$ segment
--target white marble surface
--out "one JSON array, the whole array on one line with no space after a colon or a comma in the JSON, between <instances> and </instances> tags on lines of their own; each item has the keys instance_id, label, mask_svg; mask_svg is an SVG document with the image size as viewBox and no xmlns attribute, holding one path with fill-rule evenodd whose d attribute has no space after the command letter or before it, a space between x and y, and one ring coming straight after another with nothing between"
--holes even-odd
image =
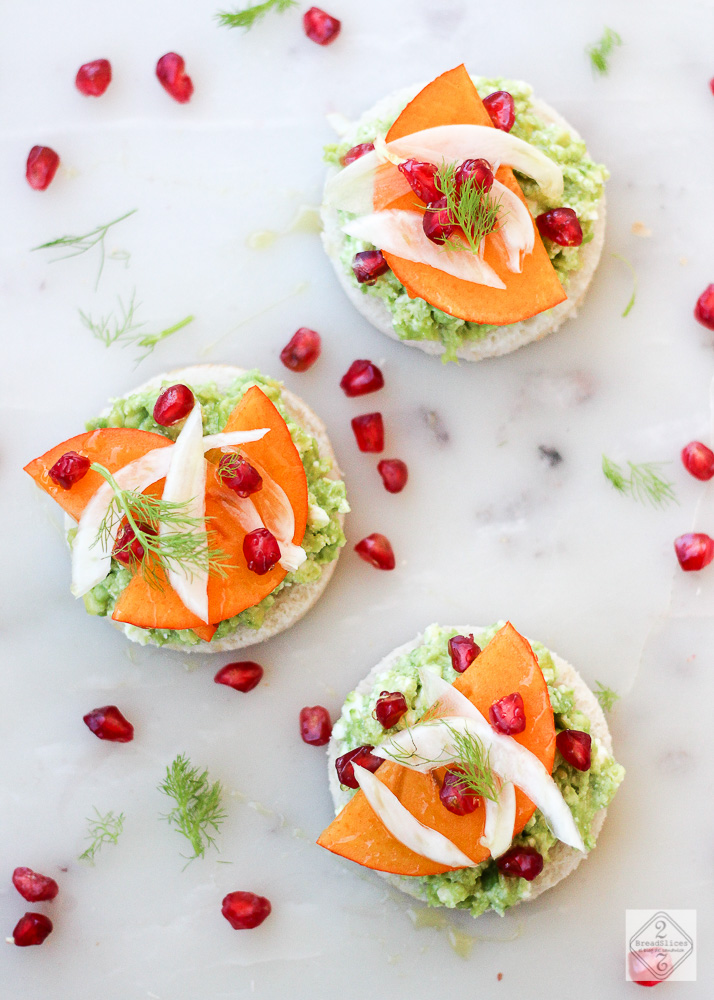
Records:
<instances>
[{"instance_id":1,"label":"white marble surface","mask_svg":"<svg viewBox=\"0 0 714 1000\"><path fill-rule=\"evenodd\" d=\"M712 337L692 320L692 306L712 272L712 9L704 1L573 4L567 0L494 4L331 0L344 33L325 50L304 39L296 13L266 21L247 35L218 29L211 17L218 1L33 2L0 11L1 370L0 493L4 578L1 627L0 925L8 935L26 905L8 882L16 864L56 875L62 893L49 907L56 929L43 948L0 952L0 995L17 1000L190 1000L439 995L624 997L624 912L626 907L698 907L700 943L712 936L712 620L714 569L686 579L673 558L672 539L693 526L714 531L714 495L678 465L679 448L695 436L709 441ZM266 666L266 682L246 697L212 684L213 673L229 657L188 657L135 647L72 600L58 514L21 471L24 462L73 433L113 395L169 366L203 360L257 366L284 379L325 417L347 477L353 511L347 527L350 544L375 529L390 536L399 559L396 572L379 574L347 549L325 598L307 620L253 654ZM296 714L304 704L325 703L332 712L375 660L433 620L487 623L501 616L552 646L581 670L624 694L611 719L617 750L629 772L595 853L567 883L503 919L447 916L442 927L414 927L410 902L311 844L331 815L322 753L299 742ZM433 76L465 59L473 71L524 77L574 123L611 170L609 231L603 261L580 317L547 341L493 362L451 367L379 336L349 308L313 234L286 234L262 252L247 245L252 232L287 229L301 204L319 200L326 111L358 112L390 89ZM231 790L220 851L182 870L180 837L157 819L165 804L155 788L164 767L181 750ZM135 369L131 350L104 349L78 323L77 308L98 313L135 287L150 330L194 312L197 320ZM668 460L681 504L654 512L616 494L598 470L602 451L619 460ZM130 267L109 261L95 294L96 257L55 263L28 248L66 232L86 230L137 207L108 245L131 251ZM378 406L386 416L387 453L408 461L411 482L399 497L383 492L372 458L356 453L348 419ZM275 913L258 931L235 933L219 914L221 897L239 887L269 895ZM92 806L126 812L125 834L90 867L77 861ZM126 747L99 743L83 727L81 714L108 701L117 703L136 725L136 739ZM277 353L298 325L314 326L324 337L324 358L306 376L282 372ZM155 60L171 48L184 54L196 96L183 108L170 100L152 76ZM336 384L355 356L382 363L388 387L377 397L347 401ZM32 192L23 177L26 152L37 142L55 146L64 163L48 192ZM111 59L116 79L104 99L85 99L72 86L77 66L101 55ZM593 79L583 51L607 23L625 39L606 79ZM704 948L688 997L712 995L711 952ZM622 319L632 280L613 252L630 257L640 279L636 307ZM564 460L551 468L538 446L557 448ZM652 231L648 238L632 234L637 221ZM466 934L466 960L452 945Z\"/></svg>"}]
</instances>

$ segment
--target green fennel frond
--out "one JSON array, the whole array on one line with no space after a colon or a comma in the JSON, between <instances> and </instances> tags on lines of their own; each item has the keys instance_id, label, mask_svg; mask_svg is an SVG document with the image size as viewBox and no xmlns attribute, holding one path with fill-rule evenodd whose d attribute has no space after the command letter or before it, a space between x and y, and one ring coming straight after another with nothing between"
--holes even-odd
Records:
<instances>
[{"instance_id":1,"label":"green fennel frond","mask_svg":"<svg viewBox=\"0 0 714 1000\"><path fill-rule=\"evenodd\" d=\"M605 75L609 70L609 60L616 47L622 46L622 40L619 34L609 27L605 27L602 37L596 42L586 47L586 52L589 57L593 70L600 75Z\"/></svg>"},{"instance_id":2,"label":"green fennel frond","mask_svg":"<svg viewBox=\"0 0 714 1000\"><path fill-rule=\"evenodd\" d=\"M625 264L631 272L633 280L633 289L632 294L621 316L626 318L635 304L638 284L637 274L633 265L630 260L623 255L616 253L612 253L611 256Z\"/></svg>"},{"instance_id":3,"label":"green fennel frond","mask_svg":"<svg viewBox=\"0 0 714 1000\"><path fill-rule=\"evenodd\" d=\"M271 11L282 13L297 5L296 0L266 0L266 2L260 3L239 11L231 12L218 12L216 16L221 26L230 27L241 27L247 30Z\"/></svg>"},{"instance_id":4,"label":"green fennel frond","mask_svg":"<svg viewBox=\"0 0 714 1000\"><path fill-rule=\"evenodd\" d=\"M190 315L171 326L156 333L145 333L140 330L146 323L137 321L136 314L141 305L136 302L136 294L135 289L127 303L117 296L118 311L96 319L79 309L79 314L82 322L92 335L107 347L119 342L124 348L131 345L145 349L137 359L137 364L144 360L161 341L182 329L194 320L194 316Z\"/></svg>"},{"instance_id":5,"label":"green fennel frond","mask_svg":"<svg viewBox=\"0 0 714 1000\"><path fill-rule=\"evenodd\" d=\"M113 251L107 254L105 244L105 239L109 230L136 213L139 209L134 209L117 218L82 235L65 235L32 248L32 251L59 248L69 251L58 257L53 258L52 262L72 258L88 252L98 245L100 249L100 263L95 285L95 290L98 285L107 258L128 263L130 255L127 251L121 250Z\"/></svg>"},{"instance_id":6,"label":"green fennel frond","mask_svg":"<svg viewBox=\"0 0 714 1000\"><path fill-rule=\"evenodd\" d=\"M659 462L639 463L627 462L627 470L623 470L620 466L603 454L602 459L602 470L605 476L618 491L642 503L649 503L654 507L663 507L670 503L678 503L674 489L674 484L663 478L659 472L665 463Z\"/></svg>"},{"instance_id":7,"label":"green fennel frond","mask_svg":"<svg viewBox=\"0 0 714 1000\"><path fill-rule=\"evenodd\" d=\"M217 833L227 814L222 806L222 788L220 782L209 783L207 770L193 767L185 754L179 754L167 768L165 778L157 788L177 803L170 812L162 817L188 840L194 852L188 857L188 861L204 856L208 846L216 846L212 831Z\"/></svg>"},{"instance_id":8,"label":"green fennel frond","mask_svg":"<svg viewBox=\"0 0 714 1000\"><path fill-rule=\"evenodd\" d=\"M111 487L114 495L100 527L94 544L108 543L124 520L131 526L135 538L143 549L141 560L141 570L149 585L160 588L163 584L156 572L159 566L167 576L170 571L181 571L190 577L199 571L225 576L228 568L227 557L224 552L211 546L209 533L202 529L202 520L187 514L187 503L173 502L131 490L121 489L112 474L102 465L94 462L90 468L101 475ZM136 561L133 551L133 539L129 538L118 551L128 556L131 561ZM159 530L162 526L172 529L160 535Z\"/></svg>"},{"instance_id":9,"label":"green fennel frond","mask_svg":"<svg viewBox=\"0 0 714 1000\"><path fill-rule=\"evenodd\" d=\"M87 818L88 826L88 834L86 839L91 841L89 847L79 856L79 860L87 860L94 863L95 857L105 843L111 843L116 844L123 830L124 814L120 813L117 817L112 810L103 815L94 807L95 817Z\"/></svg>"},{"instance_id":10,"label":"green fennel frond","mask_svg":"<svg viewBox=\"0 0 714 1000\"><path fill-rule=\"evenodd\" d=\"M500 215L500 204L478 182L476 177L467 177L457 186L456 180L457 164L442 163L435 177L436 186L446 201L445 207L448 221L461 229L459 235L446 240L443 245L443 249L457 251L466 249L475 254L479 252L483 239L498 228Z\"/></svg>"}]
</instances>

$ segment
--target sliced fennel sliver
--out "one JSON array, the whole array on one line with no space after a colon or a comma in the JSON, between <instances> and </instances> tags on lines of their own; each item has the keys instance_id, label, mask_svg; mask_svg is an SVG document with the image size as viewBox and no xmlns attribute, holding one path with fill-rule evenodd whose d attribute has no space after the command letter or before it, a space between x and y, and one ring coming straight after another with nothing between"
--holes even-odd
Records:
<instances>
[{"instance_id":1,"label":"sliced fennel sliver","mask_svg":"<svg viewBox=\"0 0 714 1000\"><path fill-rule=\"evenodd\" d=\"M516 805L515 786L509 781L503 784L499 792L497 800L484 799L485 811L485 820L484 833L480 841L481 845L488 849L493 857L497 858L509 848L512 842L516 815Z\"/></svg>"},{"instance_id":2,"label":"sliced fennel sliver","mask_svg":"<svg viewBox=\"0 0 714 1000\"><path fill-rule=\"evenodd\" d=\"M502 240L507 253L507 266L513 273L520 273L522 269L521 254L530 254L534 248L535 233L533 220L527 207L517 195L499 181L494 180L491 192L492 197L499 203L499 227L493 238Z\"/></svg>"},{"instance_id":3,"label":"sliced fennel sliver","mask_svg":"<svg viewBox=\"0 0 714 1000\"><path fill-rule=\"evenodd\" d=\"M111 567L111 556L120 524L118 518L105 537L99 538L99 532L114 497L112 487L104 481L88 502L80 518L72 546L72 571L71 592L76 597L81 597L107 577ZM149 452L114 473L114 478L120 489L141 493L154 483L164 478L168 471L174 446L166 446Z\"/></svg>"},{"instance_id":4,"label":"sliced fennel sliver","mask_svg":"<svg viewBox=\"0 0 714 1000\"><path fill-rule=\"evenodd\" d=\"M465 867L475 867L474 862L449 840L437 831L427 827L418 820L402 805L397 797L370 771L355 764L353 768L355 777L367 800L377 816L392 836L411 850L423 857L443 865L454 868Z\"/></svg>"},{"instance_id":5,"label":"sliced fennel sliver","mask_svg":"<svg viewBox=\"0 0 714 1000\"><path fill-rule=\"evenodd\" d=\"M501 164L505 164L534 179L548 199L557 201L563 194L563 174L559 166L539 149L509 133L489 126L469 125L446 125L423 130L386 144L386 151L399 158L412 158L439 165L443 162L460 163L469 158L486 158L494 168ZM370 151L332 176L326 184L325 199L328 206L358 215L365 215L373 210L374 173L384 160L384 149L380 152Z\"/></svg>"},{"instance_id":6,"label":"sliced fennel sliver","mask_svg":"<svg viewBox=\"0 0 714 1000\"><path fill-rule=\"evenodd\" d=\"M507 287L496 273L480 256L467 251L445 251L428 239L424 232L421 213L402 210L384 210L359 217L350 221L343 226L343 231L348 235L372 244L381 250L411 261L428 265L438 270L464 280L501 289Z\"/></svg>"},{"instance_id":7,"label":"sliced fennel sliver","mask_svg":"<svg viewBox=\"0 0 714 1000\"><path fill-rule=\"evenodd\" d=\"M190 528L177 528L171 524L159 523L159 538L164 538L177 531L189 531L206 539L205 509L206 461L204 456L201 407L197 402L186 420L174 444L163 493L163 500L184 505L187 516L197 519L197 524ZM186 608L208 624L208 567L185 567L175 564L167 570L167 580Z\"/></svg>"},{"instance_id":8,"label":"sliced fennel sliver","mask_svg":"<svg viewBox=\"0 0 714 1000\"><path fill-rule=\"evenodd\" d=\"M483 719L453 716L418 724L391 737L373 750L374 754L424 773L437 767L459 761L453 734L476 736L489 754L489 762L493 772L505 781L510 781L524 792L542 813L552 832L559 840L583 852L585 848L571 811L551 776L537 757L510 737L498 733Z\"/></svg>"}]
</instances>

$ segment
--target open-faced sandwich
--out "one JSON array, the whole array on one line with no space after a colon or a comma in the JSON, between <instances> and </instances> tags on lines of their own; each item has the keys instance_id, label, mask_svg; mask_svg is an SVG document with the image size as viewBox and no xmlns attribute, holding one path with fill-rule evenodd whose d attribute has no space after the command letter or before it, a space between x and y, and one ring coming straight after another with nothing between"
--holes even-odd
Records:
<instances>
[{"instance_id":1,"label":"open-faced sandwich","mask_svg":"<svg viewBox=\"0 0 714 1000\"><path fill-rule=\"evenodd\" d=\"M471 77L462 65L444 74L423 88L407 88L384 99L345 129L339 144L327 148L326 159L331 164L322 205L324 245L348 296L368 320L384 333L446 358L474 360L502 354L547 335L576 313L600 259L605 225L604 167L593 163L580 136L557 112L533 96L530 86L518 81Z\"/></svg>"},{"instance_id":2,"label":"open-faced sandwich","mask_svg":"<svg viewBox=\"0 0 714 1000\"><path fill-rule=\"evenodd\" d=\"M83 599L90 614L110 617L132 640L185 650L220 651L255 644L289 627L317 601L328 582L345 541L342 526L347 506L344 487L324 426L307 405L277 382L258 373L224 365L198 365L159 376L120 398L87 426L89 430L57 445L25 466L28 473L65 510L72 563L72 594Z\"/></svg>"},{"instance_id":3,"label":"open-faced sandwich","mask_svg":"<svg viewBox=\"0 0 714 1000\"><path fill-rule=\"evenodd\" d=\"M566 877L595 845L609 805L625 773L613 758L610 732L597 700L573 667L538 643L530 643L509 623L484 630L429 627L423 634L385 657L347 698L329 745L329 782L337 814L317 843L338 855L381 873L397 888L434 906L469 909L475 917L492 908L500 914L517 903L534 897Z\"/></svg>"}]
</instances>

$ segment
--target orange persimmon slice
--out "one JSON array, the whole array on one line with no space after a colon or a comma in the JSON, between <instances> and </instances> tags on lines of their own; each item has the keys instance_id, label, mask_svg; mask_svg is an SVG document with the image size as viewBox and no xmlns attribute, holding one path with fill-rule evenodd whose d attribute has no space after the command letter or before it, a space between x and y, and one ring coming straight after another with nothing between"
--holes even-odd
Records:
<instances>
[{"instance_id":1,"label":"orange persimmon slice","mask_svg":"<svg viewBox=\"0 0 714 1000\"><path fill-rule=\"evenodd\" d=\"M113 473L152 450L168 446L174 442L161 434L130 428L103 428L77 435L59 444L25 466L25 471L33 478L37 485L55 499L62 509L76 520L80 518L86 505L104 480L98 473L91 470L68 490L56 485L49 476L49 471L61 456L70 451L74 451L105 467Z\"/></svg>"},{"instance_id":2,"label":"orange persimmon slice","mask_svg":"<svg viewBox=\"0 0 714 1000\"><path fill-rule=\"evenodd\" d=\"M405 260L392 254L384 255L392 270L412 298L417 297L455 317L481 324L506 325L526 319L553 307L567 298L534 224L535 238L533 252L524 255L521 273L508 271L502 251L487 236L484 257L506 284L506 289L498 289L457 278L428 265ZM386 137L388 142L422 130L443 125L460 124L493 125L466 68L462 65L443 74L423 89L407 106L392 126ZM376 210L391 208L417 211L414 195L411 191L394 200L392 187L379 171L375 180L374 206ZM525 202L522 191L510 167L501 166L495 177Z\"/></svg>"},{"instance_id":3,"label":"orange persimmon slice","mask_svg":"<svg viewBox=\"0 0 714 1000\"><path fill-rule=\"evenodd\" d=\"M283 581L287 572L278 564L262 576L248 570L243 552L244 529L236 506L236 495L217 477L215 466L209 465L206 494L206 517L212 545L222 550L227 558L226 576L211 574L208 589L210 623L216 624L256 605ZM306 528L308 503L306 475L299 455L284 420L274 405L258 387L251 387L232 413L225 427L224 432L269 427L269 432L261 441L239 446L249 461L253 458L284 490L292 506L295 518L294 544L301 544ZM171 629L200 629L206 625L185 607L160 573L161 589L150 585L138 571L118 599L113 615L113 619L146 628ZM261 515L264 505L259 492L251 497Z\"/></svg>"},{"instance_id":4,"label":"orange persimmon slice","mask_svg":"<svg viewBox=\"0 0 714 1000\"><path fill-rule=\"evenodd\" d=\"M554 720L546 683L530 644L508 623L501 629L468 669L453 684L488 718L488 710L493 702L517 690L522 696L525 708L526 730L513 738L539 758L548 771L552 771L555 753ZM451 869L416 854L391 835L375 814L363 793L358 791L316 842L334 853L372 869L409 876L422 876L442 873ZM479 842L484 831L485 809L482 803L473 813L461 817L449 812L439 799L440 780L444 771L422 774L386 760L375 774L397 797L402 804L423 824L441 833L455 844L476 863L486 860L490 854ZM535 811L535 805L517 788L514 835L520 832Z\"/></svg>"}]
</instances>

